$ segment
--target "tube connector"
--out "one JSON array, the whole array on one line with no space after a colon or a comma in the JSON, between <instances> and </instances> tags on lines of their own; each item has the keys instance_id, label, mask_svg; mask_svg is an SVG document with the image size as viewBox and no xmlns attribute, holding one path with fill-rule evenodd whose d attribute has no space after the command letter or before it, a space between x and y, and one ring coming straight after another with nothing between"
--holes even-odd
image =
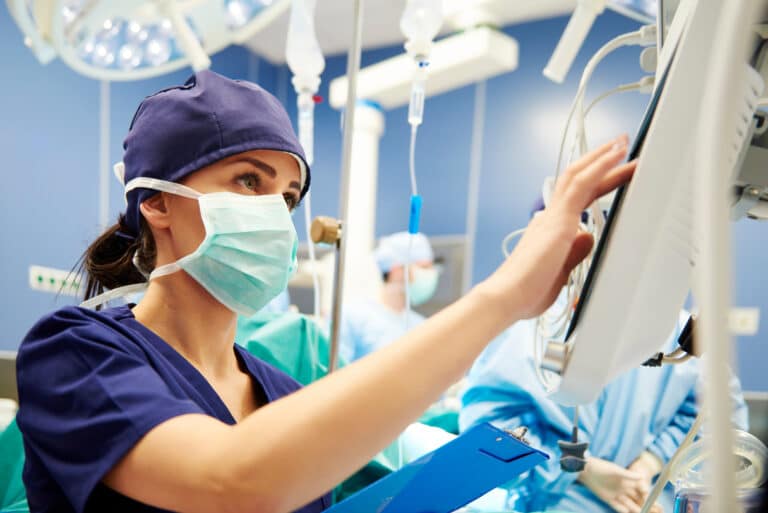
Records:
<instances>
[{"instance_id":1,"label":"tube connector","mask_svg":"<svg viewBox=\"0 0 768 513\"><path fill-rule=\"evenodd\" d=\"M298 125L298 131L299 141L305 153L306 162L311 166L314 161L314 109L315 103L313 98L314 94L311 90L302 90L297 97Z\"/></svg>"},{"instance_id":2,"label":"tube connector","mask_svg":"<svg viewBox=\"0 0 768 513\"><path fill-rule=\"evenodd\" d=\"M409 103L408 120L409 124L413 127L419 126L423 122L423 118L427 73L428 61L420 59L417 63L418 68L416 69L411 89L411 94Z\"/></svg>"},{"instance_id":3,"label":"tube connector","mask_svg":"<svg viewBox=\"0 0 768 513\"><path fill-rule=\"evenodd\" d=\"M331 245L337 245L341 239L342 231L342 226L341 221L331 217L320 216L314 219L312 223L310 232L313 243L323 243Z\"/></svg>"},{"instance_id":4,"label":"tube connector","mask_svg":"<svg viewBox=\"0 0 768 513\"><path fill-rule=\"evenodd\" d=\"M409 228L409 234L415 234L419 233L420 227L421 214L422 206L422 197L419 195L412 195L410 203Z\"/></svg>"}]
</instances>

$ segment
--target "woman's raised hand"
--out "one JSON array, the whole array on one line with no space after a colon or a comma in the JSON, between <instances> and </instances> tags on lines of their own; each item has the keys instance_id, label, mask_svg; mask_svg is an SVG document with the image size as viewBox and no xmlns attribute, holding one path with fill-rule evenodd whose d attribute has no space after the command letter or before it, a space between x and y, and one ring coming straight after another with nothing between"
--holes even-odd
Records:
<instances>
[{"instance_id":1,"label":"woman's raised hand","mask_svg":"<svg viewBox=\"0 0 768 513\"><path fill-rule=\"evenodd\" d=\"M593 244L592 236L579 230L579 226L582 213L593 201L625 183L631 178L636 166L635 162L619 164L627 155L628 137L623 135L580 158L562 173L558 179L549 204L545 210L534 217L514 251L492 276L486 281L485 286L498 298L508 304L511 322L540 315L554 302L573 268L589 254Z\"/></svg>"}]
</instances>

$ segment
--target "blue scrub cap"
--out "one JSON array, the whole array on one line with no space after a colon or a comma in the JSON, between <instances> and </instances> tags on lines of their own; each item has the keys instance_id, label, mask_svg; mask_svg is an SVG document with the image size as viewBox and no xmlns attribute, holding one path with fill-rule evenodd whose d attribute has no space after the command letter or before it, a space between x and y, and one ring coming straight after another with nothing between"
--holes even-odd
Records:
<instances>
[{"instance_id":1,"label":"blue scrub cap","mask_svg":"<svg viewBox=\"0 0 768 513\"><path fill-rule=\"evenodd\" d=\"M381 238L374 254L378 265L382 273L389 272L394 266L421 261L434 261L434 256L433 251L427 237L421 233L413 234L413 241L411 247L410 232L399 232L388 236Z\"/></svg>"},{"instance_id":2,"label":"blue scrub cap","mask_svg":"<svg viewBox=\"0 0 768 513\"><path fill-rule=\"evenodd\" d=\"M302 197L310 186L310 174L303 150L294 132L286 111L276 98L254 83L230 79L210 71L206 70L195 73L184 85L163 90L144 99L135 114L124 142L124 184L139 176L178 182L193 172L232 155L253 150L271 150L288 152L296 157L302 169ZM140 216L139 205L158 191L140 188L127 193L127 209L123 223L128 232L122 234L132 239L139 235Z\"/></svg>"}]
</instances>

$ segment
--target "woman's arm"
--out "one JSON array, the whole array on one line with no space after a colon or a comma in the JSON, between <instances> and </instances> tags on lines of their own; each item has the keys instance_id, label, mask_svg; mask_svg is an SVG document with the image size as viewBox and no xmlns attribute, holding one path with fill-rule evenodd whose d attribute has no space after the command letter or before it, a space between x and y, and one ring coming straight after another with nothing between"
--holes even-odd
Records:
<instances>
[{"instance_id":1,"label":"woman's arm","mask_svg":"<svg viewBox=\"0 0 768 513\"><path fill-rule=\"evenodd\" d=\"M125 495L159 507L187 512L229 511L288 512L320 496L372 458L439 397L442 391L460 378L489 341L515 321L541 314L553 301L573 267L587 255L592 246L591 236L578 231L581 212L593 201L629 179L634 169L634 163L614 167L626 156L626 136L593 151L569 168L558 180L551 206L533 220L514 252L494 274L467 295L391 345L287 397L263 407L234 427L203 416L191 414L170 420L151 430L105 478L107 484Z\"/></svg>"}]
</instances>

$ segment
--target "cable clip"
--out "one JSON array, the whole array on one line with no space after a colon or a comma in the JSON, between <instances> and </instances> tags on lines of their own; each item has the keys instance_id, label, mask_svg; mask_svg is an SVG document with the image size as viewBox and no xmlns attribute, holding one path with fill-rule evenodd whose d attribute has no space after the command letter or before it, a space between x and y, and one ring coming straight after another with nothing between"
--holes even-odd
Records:
<instances>
[{"instance_id":1,"label":"cable clip","mask_svg":"<svg viewBox=\"0 0 768 513\"><path fill-rule=\"evenodd\" d=\"M565 472L580 472L586 467L586 458L585 453L589 445L589 442L569 442L561 440L557 442L562 454L560 461L561 469Z\"/></svg>"},{"instance_id":2,"label":"cable clip","mask_svg":"<svg viewBox=\"0 0 768 513\"><path fill-rule=\"evenodd\" d=\"M658 352L653 356L645 361L641 366L650 367L658 367L662 366L663 361L665 354L662 352Z\"/></svg>"}]
</instances>

